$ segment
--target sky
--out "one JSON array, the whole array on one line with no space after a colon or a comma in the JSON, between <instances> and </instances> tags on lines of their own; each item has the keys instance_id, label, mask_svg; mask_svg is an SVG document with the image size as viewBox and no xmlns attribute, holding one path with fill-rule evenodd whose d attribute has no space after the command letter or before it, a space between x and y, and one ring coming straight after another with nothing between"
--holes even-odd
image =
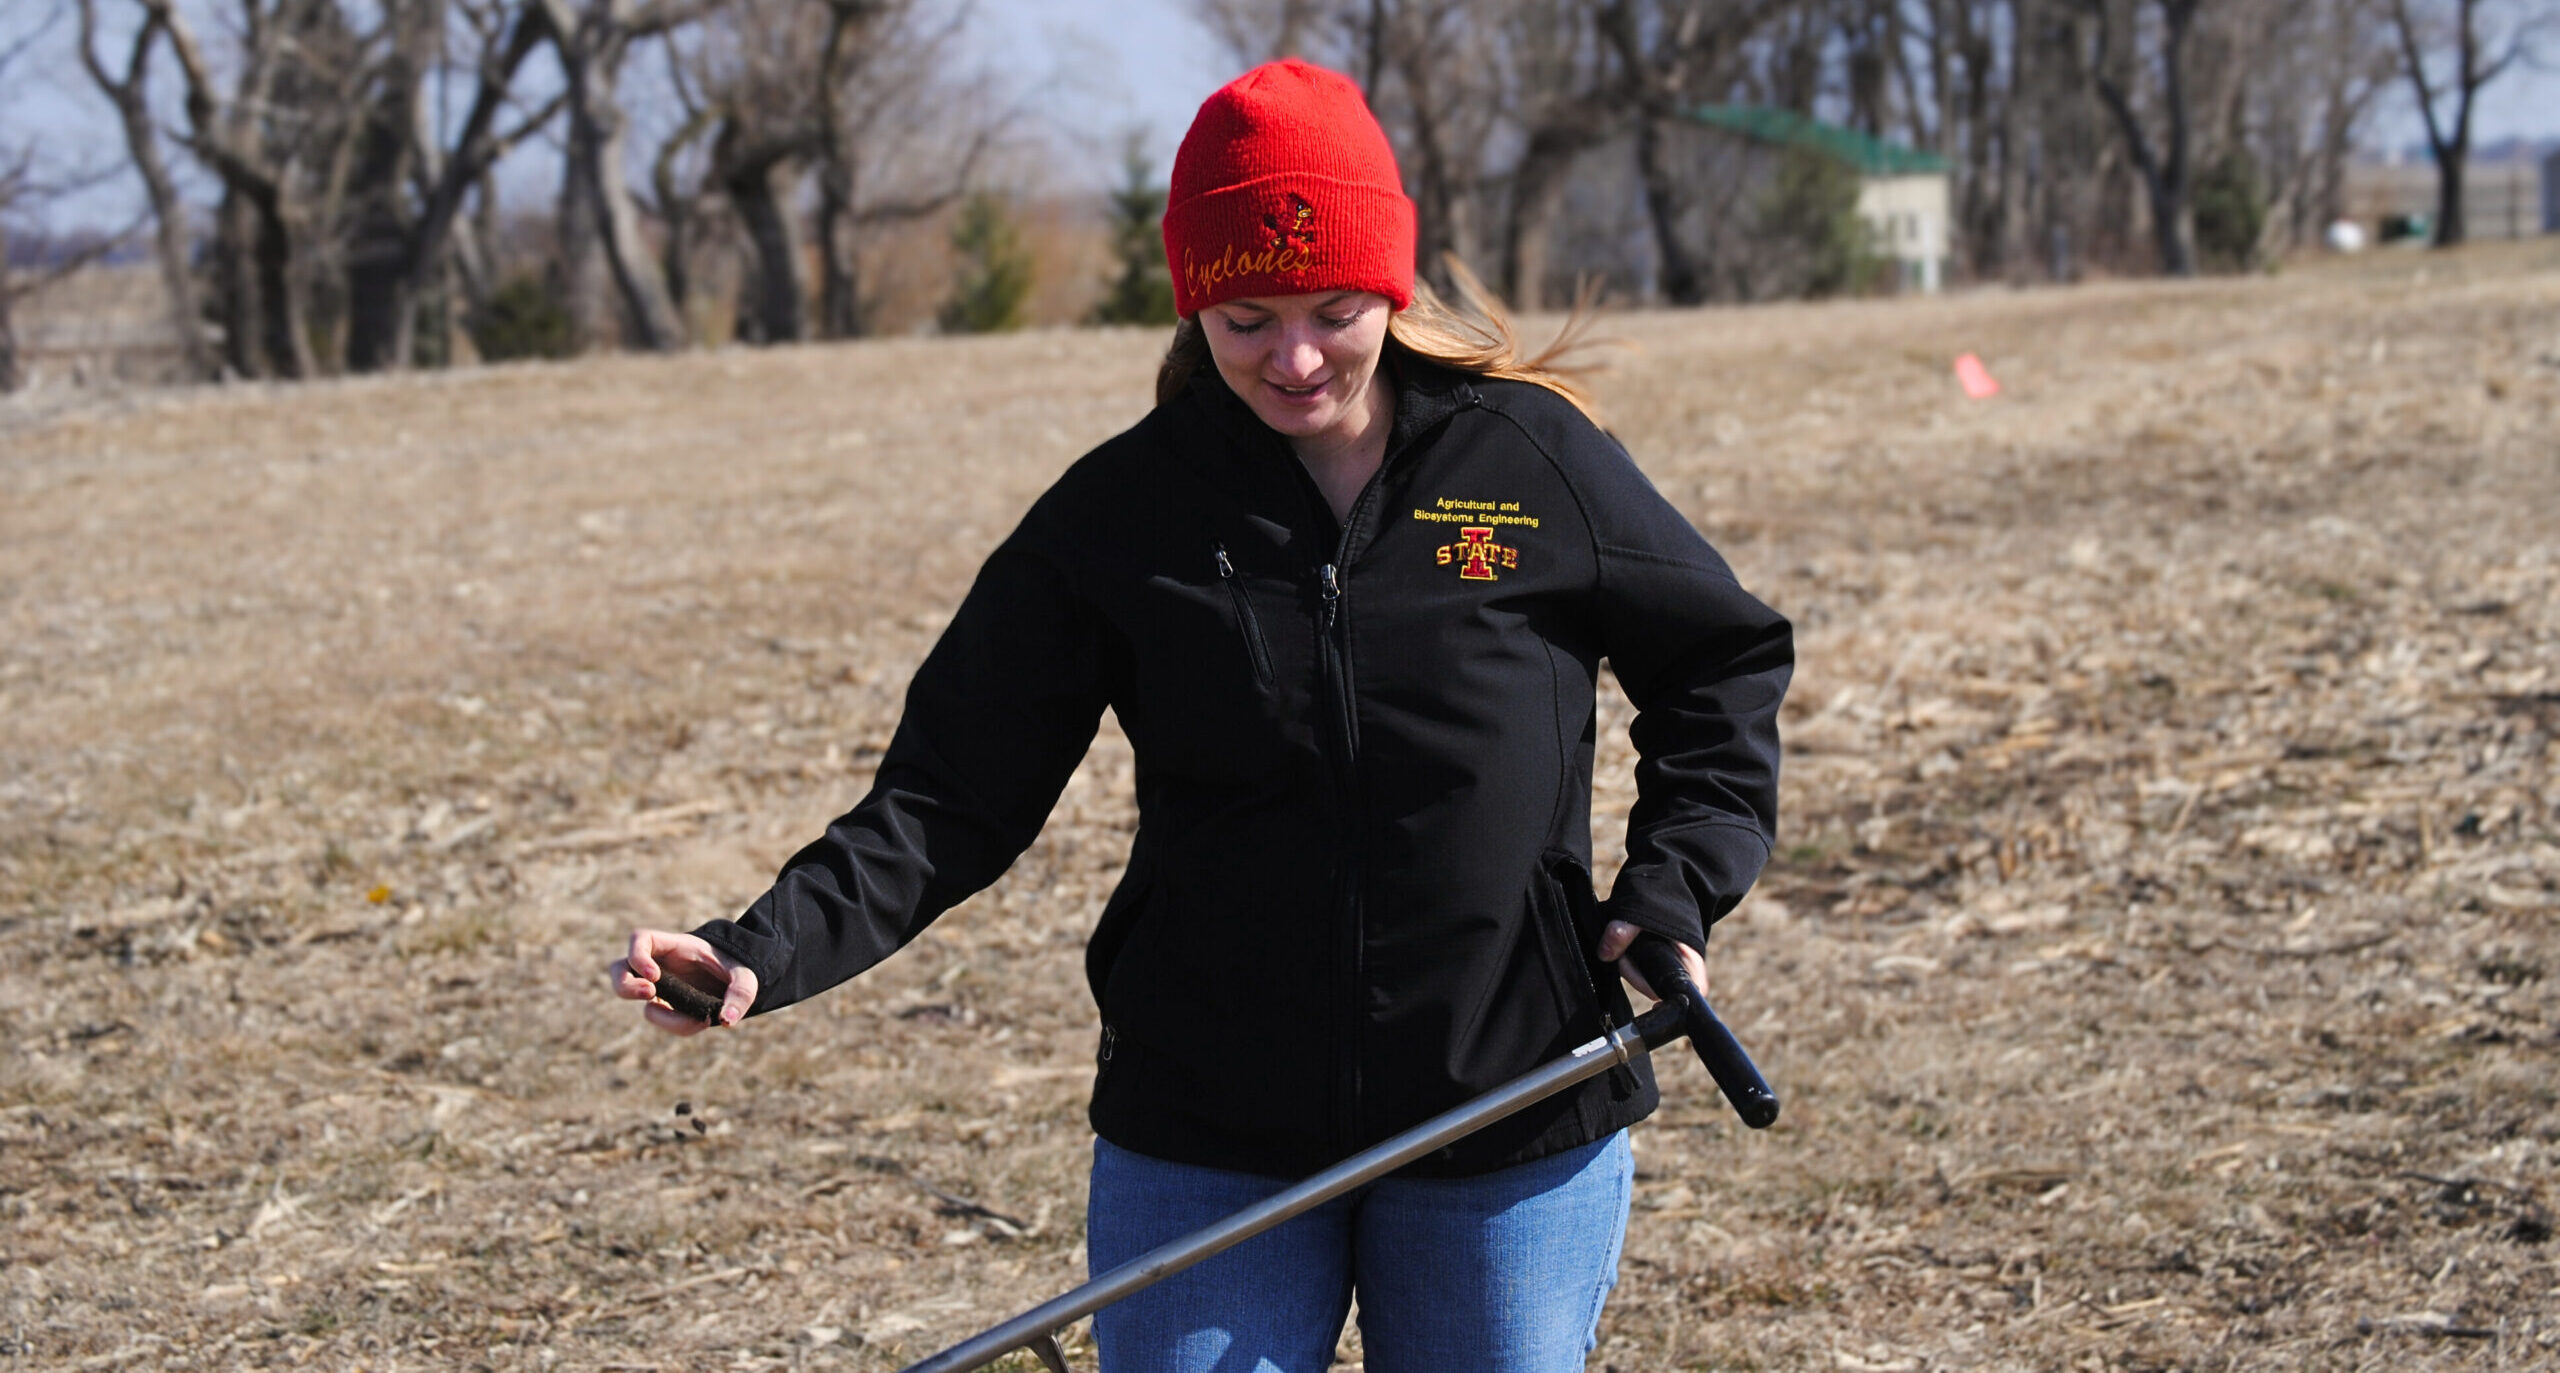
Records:
<instances>
[{"instance_id":1,"label":"sky","mask_svg":"<svg viewBox=\"0 0 2560 1373\"><path fill-rule=\"evenodd\" d=\"M1143 130L1158 176L1168 170L1173 149L1198 103L1239 69L1191 16L1188 0L978 0L973 28L974 54L1026 98L1026 130L1033 135L1043 176L1073 187L1101 187L1117 179L1122 141L1131 129ZM68 0L61 20L43 26L54 0L0 0L0 53L34 29L44 28L35 48L0 77L0 147L17 146L30 131L57 167L119 168L123 161L121 137L111 111L79 66ZM105 227L133 216L141 202L138 183L126 172L67 202L57 223ZM550 151L538 147L518 155L502 182L502 197L521 202L551 193ZM175 89L175 73L164 73L154 84L164 97ZM178 157L173 169L187 175L187 158ZM117 50L112 40L100 45L110 56Z\"/></svg>"},{"instance_id":2,"label":"sky","mask_svg":"<svg viewBox=\"0 0 2560 1373\"><path fill-rule=\"evenodd\" d=\"M1060 97L1052 117L1065 141L1089 145L1074 151L1091 158L1096 180L1107 180L1117 168L1121 132L1136 126L1147 130L1150 154L1160 172L1169 167L1172 151L1201 101L1242 69L1192 16L1187 0L980 0L989 59L1031 81L1053 81Z\"/></svg>"},{"instance_id":3,"label":"sky","mask_svg":"<svg viewBox=\"0 0 2560 1373\"><path fill-rule=\"evenodd\" d=\"M1166 175L1174 147L1201 99L1237 72L1237 65L1193 18L1189 0L978 0L973 41L977 55L1023 97L1035 152L1026 163L1055 191L1105 187L1116 179L1121 141L1131 129L1143 129L1157 176ZM113 174L123 156L113 117L72 56L75 30L58 21L28 56L0 78L0 147L14 146L31 130L56 166L108 168L103 184L69 202L57 224L118 225L135 214L140 192L130 173ZM2477 114L2478 140L2560 137L2560 71L2518 70L2490 87ZM517 155L502 183L502 196L520 203L549 196L556 178L549 149L537 146ZM2367 138L2375 147L2406 146L2424 141L2413 107L2397 87ZM0 51L69 0L0 0ZM175 158L206 200L205 177Z\"/></svg>"}]
</instances>

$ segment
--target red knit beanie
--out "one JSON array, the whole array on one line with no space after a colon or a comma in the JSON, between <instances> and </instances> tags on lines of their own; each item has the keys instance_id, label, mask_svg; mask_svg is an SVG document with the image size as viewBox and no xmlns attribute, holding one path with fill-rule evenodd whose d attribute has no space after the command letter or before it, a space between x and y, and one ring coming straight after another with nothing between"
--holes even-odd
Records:
<instances>
[{"instance_id":1,"label":"red knit beanie","mask_svg":"<svg viewBox=\"0 0 2560 1373\"><path fill-rule=\"evenodd\" d=\"M1254 68L1206 99L1176 154L1162 230L1179 314L1187 316L1229 299L1351 289L1385 294L1399 311L1411 303L1416 241L1416 209L1405 194L1390 144L1354 82L1336 73L1292 58Z\"/></svg>"}]
</instances>

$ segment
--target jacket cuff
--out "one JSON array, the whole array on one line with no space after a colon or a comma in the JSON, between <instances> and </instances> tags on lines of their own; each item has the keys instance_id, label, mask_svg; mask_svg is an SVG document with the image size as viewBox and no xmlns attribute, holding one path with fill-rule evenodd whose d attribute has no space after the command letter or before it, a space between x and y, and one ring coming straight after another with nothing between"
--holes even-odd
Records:
<instances>
[{"instance_id":1,"label":"jacket cuff","mask_svg":"<svg viewBox=\"0 0 2560 1373\"><path fill-rule=\"evenodd\" d=\"M1618 875L1603 911L1606 919L1623 921L1703 951L1711 925L1735 908L1749 891L1768 859L1769 847L1755 826L1717 823L1691 827L1676 836L1639 846L1651 853L1630 859Z\"/></svg>"},{"instance_id":2,"label":"jacket cuff","mask_svg":"<svg viewBox=\"0 0 2560 1373\"><path fill-rule=\"evenodd\" d=\"M780 974L789 964L788 952L776 935L751 930L738 921L715 919L690 931L719 953L752 971L757 981L757 997L747 1013L752 1016L779 1009L799 999L786 989Z\"/></svg>"}]
</instances>

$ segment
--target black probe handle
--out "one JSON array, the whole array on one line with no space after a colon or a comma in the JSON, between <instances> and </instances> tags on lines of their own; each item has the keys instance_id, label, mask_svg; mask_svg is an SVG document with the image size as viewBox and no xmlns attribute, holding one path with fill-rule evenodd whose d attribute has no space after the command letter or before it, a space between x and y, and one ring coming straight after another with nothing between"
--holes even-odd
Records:
<instances>
[{"instance_id":1,"label":"black probe handle","mask_svg":"<svg viewBox=\"0 0 2560 1373\"><path fill-rule=\"evenodd\" d=\"M1639 935L1628 951L1628 957L1647 984L1664 1000L1676 1003L1681 1010L1687 1038L1719 1088L1744 1123L1752 1129L1765 1129L1777 1119L1780 1103L1776 1094L1689 976L1671 941L1650 932Z\"/></svg>"}]
</instances>

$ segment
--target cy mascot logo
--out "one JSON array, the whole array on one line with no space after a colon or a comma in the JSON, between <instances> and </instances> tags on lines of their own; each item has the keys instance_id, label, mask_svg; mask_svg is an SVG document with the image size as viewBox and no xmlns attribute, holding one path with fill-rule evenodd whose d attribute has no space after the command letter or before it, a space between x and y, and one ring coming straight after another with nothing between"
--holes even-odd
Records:
<instances>
[{"instance_id":1,"label":"cy mascot logo","mask_svg":"<svg viewBox=\"0 0 2560 1373\"><path fill-rule=\"evenodd\" d=\"M1460 542L1437 548L1436 561L1441 567L1459 563L1459 578L1472 581L1493 581L1498 579L1497 567L1506 570L1517 569L1519 548L1493 543L1494 527L1470 527L1459 529Z\"/></svg>"}]
</instances>

